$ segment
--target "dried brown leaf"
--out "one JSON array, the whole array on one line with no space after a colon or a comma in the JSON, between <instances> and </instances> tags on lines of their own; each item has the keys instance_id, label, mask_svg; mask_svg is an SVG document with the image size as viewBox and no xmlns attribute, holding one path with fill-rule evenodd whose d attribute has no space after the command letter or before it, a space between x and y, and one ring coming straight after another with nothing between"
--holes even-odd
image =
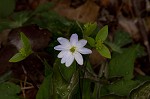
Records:
<instances>
[{"instance_id":1,"label":"dried brown leaf","mask_svg":"<svg viewBox=\"0 0 150 99\"><path fill-rule=\"evenodd\" d=\"M124 30L128 32L133 39L138 40L141 38L140 33L139 35L139 31L136 25L136 23L134 19L128 19L122 16L118 18L119 22L119 24Z\"/></svg>"},{"instance_id":2,"label":"dried brown leaf","mask_svg":"<svg viewBox=\"0 0 150 99\"><path fill-rule=\"evenodd\" d=\"M70 19L76 20L84 23L87 22L94 22L97 18L100 7L93 2L94 1L88 0L86 3L75 9L76 8L70 8L72 7L68 6L68 4L65 5L64 3L60 3L53 9L61 15L66 17Z\"/></svg>"}]
</instances>

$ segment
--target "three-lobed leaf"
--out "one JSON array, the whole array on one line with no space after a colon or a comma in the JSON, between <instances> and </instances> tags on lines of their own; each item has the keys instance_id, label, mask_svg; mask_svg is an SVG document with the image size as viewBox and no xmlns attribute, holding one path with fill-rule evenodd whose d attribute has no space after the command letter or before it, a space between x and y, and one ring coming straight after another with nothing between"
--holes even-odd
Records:
<instances>
[{"instance_id":1,"label":"three-lobed leaf","mask_svg":"<svg viewBox=\"0 0 150 99\"><path fill-rule=\"evenodd\" d=\"M150 81L147 81L143 83L139 85L139 86L132 90L129 96L130 99L149 99L150 97Z\"/></svg>"},{"instance_id":2,"label":"three-lobed leaf","mask_svg":"<svg viewBox=\"0 0 150 99\"><path fill-rule=\"evenodd\" d=\"M136 54L137 46L133 46L129 48L125 48L123 51L124 52L120 54L118 53L114 53L111 60L110 61L109 65L108 66L108 71L110 79L112 77L124 77L124 79L132 79L133 77L134 62L136 57Z\"/></svg>"},{"instance_id":3,"label":"three-lobed leaf","mask_svg":"<svg viewBox=\"0 0 150 99\"><path fill-rule=\"evenodd\" d=\"M53 74L53 79L54 89L54 93L53 97L51 97L49 98L56 99L72 99L74 94L75 94L78 87L79 76L79 72L78 70L74 71L72 75L71 74L71 78L69 82L66 82L66 81L63 76L61 72L60 71L59 67L60 63L58 62L61 62L57 59L54 64L53 71L54 71ZM66 73L67 75L67 72Z\"/></svg>"},{"instance_id":4,"label":"three-lobed leaf","mask_svg":"<svg viewBox=\"0 0 150 99\"><path fill-rule=\"evenodd\" d=\"M120 47L114 43L107 41L103 42L110 47L113 51L120 53L122 53L122 51Z\"/></svg>"},{"instance_id":5,"label":"three-lobed leaf","mask_svg":"<svg viewBox=\"0 0 150 99\"><path fill-rule=\"evenodd\" d=\"M121 31L117 31L114 36L114 42L117 46L122 47L132 42L132 38L130 37L129 33Z\"/></svg>"},{"instance_id":6,"label":"three-lobed leaf","mask_svg":"<svg viewBox=\"0 0 150 99\"><path fill-rule=\"evenodd\" d=\"M53 85L52 74L48 75L48 76L44 78L44 80L39 89L36 95L36 99L51 99L49 98L53 96Z\"/></svg>"},{"instance_id":7,"label":"three-lobed leaf","mask_svg":"<svg viewBox=\"0 0 150 99\"><path fill-rule=\"evenodd\" d=\"M123 79L119 81L112 84L108 85L108 90L116 95L123 96L127 96L133 88L134 88L140 83L137 81L129 80L125 80Z\"/></svg>"},{"instance_id":8,"label":"three-lobed leaf","mask_svg":"<svg viewBox=\"0 0 150 99\"><path fill-rule=\"evenodd\" d=\"M17 95L21 90L21 88L17 85L13 84L15 83L7 82L3 82L5 83L0 83L0 99L20 99L18 95Z\"/></svg>"},{"instance_id":9,"label":"three-lobed leaf","mask_svg":"<svg viewBox=\"0 0 150 99\"><path fill-rule=\"evenodd\" d=\"M60 60L58 60L58 63L60 63L59 66L59 70L63 78L68 82L70 82L71 79L73 75L76 70L76 63L74 61L73 63L70 67L66 67L65 64L61 64Z\"/></svg>"}]
</instances>

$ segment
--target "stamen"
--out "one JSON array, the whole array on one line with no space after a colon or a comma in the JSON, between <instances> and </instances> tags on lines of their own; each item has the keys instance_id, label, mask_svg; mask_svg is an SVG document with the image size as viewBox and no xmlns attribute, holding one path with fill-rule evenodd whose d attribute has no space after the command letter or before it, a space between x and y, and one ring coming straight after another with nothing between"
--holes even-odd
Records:
<instances>
[{"instance_id":1,"label":"stamen","mask_svg":"<svg viewBox=\"0 0 150 99\"><path fill-rule=\"evenodd\" d=\"M73 46L70 50L73 54L74 53L76 49L77 48Z\"/></svg>"}]
</instances>

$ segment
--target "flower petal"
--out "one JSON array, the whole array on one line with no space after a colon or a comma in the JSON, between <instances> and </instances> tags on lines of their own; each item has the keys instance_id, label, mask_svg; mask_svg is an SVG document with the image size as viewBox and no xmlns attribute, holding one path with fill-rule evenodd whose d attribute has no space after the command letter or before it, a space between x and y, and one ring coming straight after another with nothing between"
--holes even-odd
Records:
<instances>
[{"instance_id":1,"label":"flower petal","mask_svg":"<svg viewBox=\"0 0 150 99\"><path fill-rule=\"evenodd\" d=\"M54 47L54 49L59 51L64 50L66 50L68 48L62 45L58 45Z\"/></svg>"},{"instance_id":2,"label":"flower petal","mask_svg":"<svg viewBox=\"0 0 150 99\"><path fill-rule=\"evenodd\" d=\"M65 45L63 44L67 45L65 44L70 44L69 40L65 38L61 37L60 36L57 40L60 44Z\"/></svg>"},{"instance_id":3,"label":"flower petal","mask_svg":"<svg viewBox=\"0 0 150 99\"><path fill-rule=\"evenodd\" d=\"M72 55L70 55L68 59L68 61L67 59L65 64L67 68L68 67L72 64L74 60L74 56Z\"/></svg>"},{"instance_id":4,"label":"flower petal","mask_svg":"<svg viewBox=\"0 0 150 99\"><path fill-rule=\"evenodd\" d=\"M79 48L80 48L86 45L87 41L85 40L79 40L76 46Z\"/></svg>"},{"instance_id":5,"label":"flower petal","mask_svg":"<svg viewBox=\"0 0 150 99\"><path fill-rule=\"evenodd\" d=\"M75 53L74 54L75 59L79 65L83 65L83 58L81 54L77 52Z\"/></svg>"},{"instance_id":6,"label":"flower petal","mask_svg":"<svg viewBox=\"0 0 150 99\"><path fill-rule=\"evenodd\" d=\"M83 48L78 49L78 53L79 52L82 54L91 54L92 52L90 49L86 48L83 47Z\"/></svg>"},{"instance_id":7,"label":"flower petal","mask_svg":"<svg viewBox=\"0 0 150 99\"><path fill-rule=\"evenodd\" d=\"M76 45L76 44L78 41L78 35L76 34L72 34L70 38L70 42L72 45Z\"/></svg>"},{"instance_id":8,"label":"flower petal","mask_svg":"<svg viewBox=\"0 0 150 99\"><path fill-rule=\"evenodd\" d=\"M66 62L68 56L66 54L63 58L62 56L61 62L62 64Z\"/></svg>"},{"instance_id":9,"label":"flower petal","mask_svg":"<svg viewBox=\"0 0 150 99\"><path fill-rule=\"evenodd\" d=\"M60 37L57 39L60 44L66 48L64 49L70 49L71 47L71 45L68 39L61 37Z\"/></svg>"},{"instance_id":10,"label":"flower petal","mask_svg":"<svg viewBox=\"0 0 150 99\"><path fill-rule=\"evenodd\" d=\"M68 51L61 51L58 55L57 57L59 58L63 58L64 56L65 55L66 55Z\"/></svg>"},{"instance_id":11,"label":"flower petal","mask_svg":"<svg viewBox=\"0 0 150 99\"><path fill-rule=\"evenodd\" d=\"M74 56L70 53L72 52L67 51L65 55L64 54L64 58L63 56L61 61L62 65L64 63L72 56Z\"/></svg>"}]
</instances>

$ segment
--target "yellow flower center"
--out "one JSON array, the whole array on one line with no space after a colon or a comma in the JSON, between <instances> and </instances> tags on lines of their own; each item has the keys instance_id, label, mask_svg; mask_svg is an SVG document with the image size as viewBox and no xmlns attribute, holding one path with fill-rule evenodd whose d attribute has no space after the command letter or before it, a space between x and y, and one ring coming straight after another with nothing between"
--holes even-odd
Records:
<instances>
[{"instance_id":1,"label":"yellow flower center","mask_svg":"<svg viewBox=\"0 0 150 99\"><path fill-rule=\"evenodd\" d=\"M70 50L73 54L74 53L76 49L77 48L73 46Z\"/></svg>"}]
</instances>

